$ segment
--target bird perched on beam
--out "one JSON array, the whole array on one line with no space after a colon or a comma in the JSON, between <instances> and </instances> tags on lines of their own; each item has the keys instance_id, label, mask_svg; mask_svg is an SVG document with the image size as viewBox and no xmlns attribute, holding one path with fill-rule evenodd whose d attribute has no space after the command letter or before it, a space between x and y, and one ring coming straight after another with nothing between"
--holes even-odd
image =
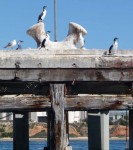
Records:
<instances>
[{"instance_id":1,"label":"bird perched on beam","mask_svg":"<svg viewBox=\"0 0 133 150\"><path fill-rule=\"evenodd\" d=\"M84 47L85 42L82 32L79 33L78 42L78 48L83 49Z\"/></svg>"},{"instance_id":2,"label":"bird perched on beam","mask_svg":"<svg viewBox=\"0 0 133 150\"><path fill-rule=\"evenodd\" d=\"M46 42L50 40L50 35L48 34L52 32L51 31L47 31L46 34L46 36L43 40L39 49L44 48L46 48Z\"/></svg>"},{"instance_id":3,"label":"bird perched on beam","mask_svg":"<svg viewBox=\"0 0 133 150\"><path fill-rule=\"evenodd\" d=\"M117 39L119 38L114 38L114 43L110 46L109 51L109 55L111 55L117 53L118 48L118 44Z\"/></svg>"},{"instance_id":4,"label":"bird perched on beam","mask_svg":"<svg viewBox=\"0 0 133 150\"><path fill-rule=\"evenodd\" d=\"M20 39L17 43L18 47L15 49L18 50L22 49L22 45L21 47L22 42L25 42L21 40Z\"/></svg>"},{"instance_id":5,"label":"bird perched on beam","mask_svg":"<svg viewBox=\"0 0 133 150\"><path fill-rule=\"evenodd\" d=\"M14 48L12 47L16 46L17 43L16 40L14 40L10 42L3 48Z\"/></svg>"},{"instance_id":6,"label":"bird perched on beam","mask_svg":"<svg viewBox=\"0 0 133 150\"><path fill-rule=\"evenodd\" d=\"M38 19L38 23L43 21L45 17L47 12L46 9L47 6L43 6L43 10L41 14L39 15Z\"/></svg>"}]
</instances>

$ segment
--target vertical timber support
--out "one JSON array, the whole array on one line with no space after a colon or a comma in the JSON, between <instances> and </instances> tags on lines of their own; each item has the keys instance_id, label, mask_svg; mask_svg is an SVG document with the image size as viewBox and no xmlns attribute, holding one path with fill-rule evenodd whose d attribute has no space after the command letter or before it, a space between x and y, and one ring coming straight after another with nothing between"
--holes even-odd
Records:
<instances>
[{"instance_id":1,"label":"vertical timber support","mask_svg":"<svg viewBox=\"0 0 133 150\"><path fill-rule=\"evenodd\" d=\"M100 115L101 123L101 141L102 139L101 144L102 148L100 149L105 150L109 150L109 111L102 111Z\"/></svg>"},{"instance_id":2,"label":"vertical timber support","mask_svg":"<svg viewBox=\"0 0 133 150\"><path fill-rule=\"evenodd\" d=\"M132 150L133 150L133 110L129 110L129 149Z\"/></svg>"},{"instance_id":3,"label":"vertical timber support","mask_svg":"<svg viewBox=\"0 0 133 150\"><path fill-rule=\"evenodd\" d=\"M49 143L48 150L55 150L55 120L54 122L55 118L55 114L52 110L50 111L49 112L49 120L50 118L49 123Z\"/></svg>"},{"instance_id":4,"label":"vertical timber support","mask_svg":"<svg viewBox=\"0 0 133 150\"><path fill-rule=\"evenodd\" d=\"M14 113L13 116L13 150L29 150L29 129L28 116L28 112L21 112L17 113Z\"/></svg>"},{"instance_id":5,"label":"vertical timber support","mask_svg":"<svg viewBox=\"0 0 133 150\"><path fill-rule=\"evenodd\" d=\"M96 113L98 114L94 113L88 114L88 132L89 142L88 140L89 144L89 150L97 150L95 149L109 150L109 115L107 111L102 111L102 113Z\"/></svg>"},{"instance_id":6,"label":"vertical timber support","mask_svg":"<svg viewBox=\"0 0 133 150\"><path fill-rule=\"evenodd\" d=\"M51 150L64 150L66 147L66 129L64 125L65 124L64 113L64 84L51 84L51 95L52 107L55 117L54 123L55 137L55 144L54 149Z\"/></svg>"},{"instance_id":7,"label":"vertical timber support","mask_svg":"<svg viewBox=\"0 0 133 150\"><path fill-rule=\"evenodd\" d=\"M48 110L47 115L47 147L50 148L50 112Z\"/></svg>"},{"instance_id":8,"label":"vertical timber support","mask_svg":"<svg viewBox=\"0 0 133 150\"><path fill-rule=\"evenodd\" d=\"M47 111L47 147L44 147L44 150L50 150L50 140L51 142L50 137L50 113L51 112Z\"/></svg>"},{"instance_id":9,"label":"vertical timber support","mask_svg":"<svg viewBox=\"0 0 133 150\"><path fill-rule=\"evenodd\" d=\"M68 145L69 143L69 123L68 118L69 120L68 111L65 111L66 121L66 138Z\"/></svg>"},{"instance_id":10,"label":"vertical timber support","mask_svg":"<svg viewBox=\"0 0 133 150\"><path fill-rule=\"evenodd\" d=\"M132 150L133 150L133 109L130 109L129 112L129 149ZM132 98L133 96L133 82L132 85L132 89L131 87L132 94Z\"/></svg>"}]
</instances>

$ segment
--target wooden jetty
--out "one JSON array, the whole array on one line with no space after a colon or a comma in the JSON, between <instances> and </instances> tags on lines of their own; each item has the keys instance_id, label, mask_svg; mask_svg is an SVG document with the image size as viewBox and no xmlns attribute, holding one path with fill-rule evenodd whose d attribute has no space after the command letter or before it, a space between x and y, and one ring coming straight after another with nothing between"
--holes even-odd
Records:
<instances>
[{"instance_id":1,"label":"wooden jetty","mask_svg":"<svg viewBox=\"0 0 133 150\"><path fill-rule=\"evenodd\" d=\"M68 139L69 135L68 130L68 111L72 111L76 110L81 111L88 111L88 120L90 126L88 130L89 138L89 146L90 150L96 149L109 150L108 133L109 130L108 115L109 110L129 110L129 149L133 149L133 97L132 99L133 91L133 50L122 50L117 54L112 56L110 55L103 55L104 51L102 50L60 50L56 51L32 49L33 50L27 49L28 50L10 51L0 50L0 112L13 112L13 146L14 150L29 150L28 123L28 112L41 111L47 111L48 117L48 143L45 149L52 150L70 150L71 148L68 144Z\"/></svg>"}]
</instances>

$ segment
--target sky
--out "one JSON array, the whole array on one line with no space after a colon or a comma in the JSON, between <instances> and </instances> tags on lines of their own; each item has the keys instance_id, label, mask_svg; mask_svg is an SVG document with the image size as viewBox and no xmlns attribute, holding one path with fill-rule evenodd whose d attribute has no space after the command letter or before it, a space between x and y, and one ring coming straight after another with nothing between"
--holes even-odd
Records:
<instances>
[{"instance_id":1,"label":"sky","mask_svg":"<svg viewBox=\"0 0 133 150\"><path fill-rule=\"evenodd\" d=\"M69 22L74 22L79 24L85 28L88 33L84 37L86 42L84 46L88 49L108 49L112 43L114 37L118 37L119 49L123 50L124 49L133 49L133 0L56 0L57 4L57 41L61 41L65 39L67 35ZM54 0L0 0L0 49L2 49L6 44L14 39L19 40L23 40L24 42L22 46L24 49L29 48L36 48L36 43L30 36L26 34L26 31L33 25L37 23L38 17L42 10L42 8L45 4L47 7L47 13L46 17L44 21L46 30L51 30L50 37L53 42L54 40Z\"/></svg>"}]
</instances>

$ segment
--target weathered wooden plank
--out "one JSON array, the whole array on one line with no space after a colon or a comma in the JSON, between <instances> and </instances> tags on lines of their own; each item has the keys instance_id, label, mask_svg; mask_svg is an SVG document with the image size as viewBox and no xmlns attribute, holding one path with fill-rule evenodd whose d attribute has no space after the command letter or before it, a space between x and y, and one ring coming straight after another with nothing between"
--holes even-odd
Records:
<instances>
[{"instance_id":1,"label":"weathered wooden plank","mask_svg":"<svg viewBox=\"0 0 133 150\"><path fill-rule=\"evenodd\" d=\"M51 84L51 94L52 108L55 114L55 126L54 124L55 130L55 150L63 150L67 147L64 144L65 140L66 141L65 137L66 139L66 130L64 126L64 120L65 122L64 117L64 84Z\"/></svg>"},{"instance_id":2,"label":"weathered wooden plank","mask_svg":"<svg viewBox=\"0 0 133 150\"><path fill-rule=\"evenodd\" d=\"M86 94L131 94L131 83L129 82L81 82L73 81L75 82L67 83L66 86L66 94L69 95Z\"/></svg>"},{"instance_id":3,"label":"weathered wooden plank","mask_svg":"<svg viewBox=\"0 0 133 150\"><path fill-rule=\"evenodd\" d=\"M104 51L86 50L69 50L65 51L61 50L59 51L33 50L23 50L21 51L0 51L0 68L76 68L125 68L132 68L133 64L133 52L131 51L121 51L115 56L103 56Z\"/></svg>"},{"instance_id":4,"label":"weathered wooden plank","mask_svg":"<svg viewBox=\"0 0 133 150\"><path fill-rule=\"evenodd\" d=\"M7 81L3 82L0 82L0 95L4 95L17 94L27 94L42 95L49 95L50 93L50 87L48 83L32 82L27 82L11 81Z\"/></svg>"},{"instance_id":5,"label":"weathered wooden plank","mask_svg":"<svg viewBox=\"0 0 133 150\"><path fill-rule=\"evenodd\" d=\"M117 109L115 110L124 109L132 109L133 107L133 99L131 94L129 95L90 95L86 94L84 95L82 94L77 96L75 95L66 95L64 98L64 109L67 110L79 110L77 111L84 110L95 110L93 109L100 110L105 109L112 110ZM13 95L11 96L1 96L0 99L0 109L1 113L3 111L7 112L8 111L23 111L38 111L51 110L51 104L50 99L49 97L41 96L18 96ZM59 107L58 104L56 110ZM60 114L59 117L61 117Z\"/></svg>"},{"instance_id":6,"label":"weathered wooden plank","mask_svg":"<svg viewBox=\"0 0 133 150\"><path fill-rule=\"evenodd\" d=\"M65 110L91 110L96 109L100 110L104 109L111 110L128 109L132 109L133 107L133 99L131 95L88 95L76 96L72 95L74 96L66 96L65 99Z\"/></svg>"},{"instance_id":7,"label":"weathered wooden plank","mask_svg":"<svg viewBox=\"0 0 133 150\"><path fill-rule=\"evenodd\" d=\"M49 97L43 96L31 96L33 95L28 96L24 96L22 95L18 96L14 95L9 95L11 96L0 96L0 111L14 111L19 110L32 111L37 110L35 111L40 110L47 110L51 108L51 103L49 101Z\"/></svg>"},{"instance_id":8,"label":"weathered wooden plank","mask_svg":"<svg viewBox=\"0 0 133 150\"><path fill-rule=\"evenodd\" d=\"M80 82L75 81L71 82L66 82L66 88L65 88L67 96L68 95L85 94L131 94L131 82ZM21 82L23 81L18 82L14 81L10 82L11 81L8 81L4 82L0 82L0 95L20 94L27 94L42 95L46 95L46 96L50 95L50 81L49 83L47 82Z\"/></svg>"},{"instance_id":9,"label":"weathered wooden plank","mask_svg":"<svg viewBox=\"0 0 133 150\"><path fill-rule=\"evenodd\" d=\"M44 82L65 82L72 81L70 82L77 81L125 81L133 81L133 70L132 68L128 69L118 69L114 68L108 69L80 69L76 68L66 69L61 69L57 68L59 69L16 69L0 69L0 81L8 80L15 81L25 81Z\"/></svg>"}]
</instances>

